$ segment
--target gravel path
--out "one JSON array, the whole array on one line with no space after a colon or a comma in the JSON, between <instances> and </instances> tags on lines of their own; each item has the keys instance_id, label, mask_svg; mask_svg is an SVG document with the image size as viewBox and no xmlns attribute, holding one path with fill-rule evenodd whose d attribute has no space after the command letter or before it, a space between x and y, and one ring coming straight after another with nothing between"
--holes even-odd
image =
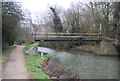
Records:
<instances>
[{"instance_id":1,"label":"gravel path","mask_svg":"<svg viewBox=\"0 0 120 81\"><path fill-rule=\"evenodd\" d=\"M7 62L1 67L3 67L2 70L2 78L5 79L28 79L29 78L29 74L27 68L25 64L25 58L23 52L23 50L24 46L16 46L16 48L14 48L10 54L9 54Z\"/></svg>"}]
</instances>

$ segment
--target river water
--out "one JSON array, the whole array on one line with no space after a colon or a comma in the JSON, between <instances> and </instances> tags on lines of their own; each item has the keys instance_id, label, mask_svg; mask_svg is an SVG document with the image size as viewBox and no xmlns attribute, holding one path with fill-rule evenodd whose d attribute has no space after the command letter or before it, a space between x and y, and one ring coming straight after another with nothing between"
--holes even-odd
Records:
<instances>
[{"instance_id":1,"label":"river water","mask_svg":"<svg viewBox=\"0 0 120 81\"><path fill-rule=\"evenodd\" d=\"M41 51L48 53L52 55L51 61L56 64L58 64L63 67L66 68L70 68L72 72L76 73L80 79L118 79L118 57L102 56L98 56L91 53L84 52L78 51L74 51L68 50L70 51L62 50L56 50L48 48L42 47L38 47L38 50Z\"/></svg>"}]
</instances>

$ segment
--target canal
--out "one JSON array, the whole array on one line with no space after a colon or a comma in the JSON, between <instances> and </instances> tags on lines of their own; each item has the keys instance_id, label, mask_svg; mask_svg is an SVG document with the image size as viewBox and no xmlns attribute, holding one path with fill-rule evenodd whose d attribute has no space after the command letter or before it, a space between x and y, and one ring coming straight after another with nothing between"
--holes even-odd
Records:
<instances>
[{"instance_id":1,"label":"canal","mask_svg":"<svg viewBox=\"0 0 120 81\"><path fill-rule=\"evenodd\" d=\"M75 51L69 50L70 51L62 50L58 50L42 47L38 47L38 50L41 51L48 53L52 55L51 61L54 63L59 65L65 68L70 68L71 71L77 74L80 79L118 79L118 57L106 56L98 56L91 53L79 51Z\"/></svg>"}]
</instances>

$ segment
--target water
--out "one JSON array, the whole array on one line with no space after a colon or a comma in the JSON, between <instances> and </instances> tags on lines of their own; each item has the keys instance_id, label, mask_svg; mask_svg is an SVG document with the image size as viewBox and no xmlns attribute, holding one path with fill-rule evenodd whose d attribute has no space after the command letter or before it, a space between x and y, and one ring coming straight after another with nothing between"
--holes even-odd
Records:
<instances>
[{"instance_id":1,"label":"water","mask_svg":"<svg viewBox=\"0 0 120 81\"><path fill-rule=\"evenodd\" d=\"M116 57L101 56L97 56L90 53L78 51L74 51L58 50L54 50L49 48L39 47L38 50L41 51L48 53L52 55L53 55L51 61L56 64L60 64L59 65L64 67L65 68L71 68L71 71L77 74L80 79L118 79L118 58Z\"/></svg>"}]
</instances>

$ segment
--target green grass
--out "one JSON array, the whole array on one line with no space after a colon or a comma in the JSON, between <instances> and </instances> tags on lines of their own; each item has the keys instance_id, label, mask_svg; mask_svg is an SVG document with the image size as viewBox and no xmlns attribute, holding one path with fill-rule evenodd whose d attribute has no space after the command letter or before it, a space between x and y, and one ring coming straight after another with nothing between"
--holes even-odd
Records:
<instances>
[{"instance_id":1,"label":"green grass","mask_svg":"<svg viewBox=\"0 0 120 81\"><path fill-rule=\"evenodd\" d=\"M23 52L25 54L27 54L27 51L36 44L36 42L34 43L28 44L24 47Z\"/></svg>"},{"instance_id":2,"label":"green grass","mask_svg":"<svg viewBox=\"0 0 120 81\"><path fill-rule=\"evenodd\" d=\"M27 51L37 43L33 43L31 44L27 44L24 49L26 50L24 51Z\"/></svg>"},{"instance_id":3,"label":"green grass","mask_svg":"<svg viewBox=\"0 0 120 81\"><path fill-rule=\"evenodd\" d=\"M2 51L2 55L0 55L0 63L4 62L4 60L6 60L7 55L11 52L14 47L15 49L15 46L9 46L9 47L5 49Z\"/></svg>"},{"instance_id":4,"label":"green grass","mask_svg":"<svg viewBox=\"0 0 120 81\"><path fill-rule=\"evenodd\" d=\"M51 56L49 54L43 55L43 58L40 54L36 54L32 56L28 56L30 55L26 54L26 50L27 51L36 44L34 42L33 44L29 44L25 46L24 51L26 60L26 64L30 72L31 72L34 79L49 79L50 77L44 73L43 72L40 68L37 67L40 65L40 61L41 62L48 58L49 57Z\"/></svg>"},{"instance_id":5,"label":"green grass","mask_svg":"<svg viewBox=\"0 0 120 81\"><path fill-rule=\"evenodd\" d=\"M0 55L0 65L2 62L2 55Z\"/></svg>"},{"instance_id":6,"label":"green grass","mask_svg":"<svg viewBox=\"0 0 120 81\"><path fill-rule=\"evenodd\" d=\"M49 79L49 76L43 73L41 69L37 67L40 65L40 61L41 62L48 58L49 57L51 56L48 54L43 56L43 58L38 54L37 54L32 56L26 55L25 55L27 63L27 65L30 69L31 73L32 71L32 77L33 75L34 79Z\"/></svg>"}]
</instances>

